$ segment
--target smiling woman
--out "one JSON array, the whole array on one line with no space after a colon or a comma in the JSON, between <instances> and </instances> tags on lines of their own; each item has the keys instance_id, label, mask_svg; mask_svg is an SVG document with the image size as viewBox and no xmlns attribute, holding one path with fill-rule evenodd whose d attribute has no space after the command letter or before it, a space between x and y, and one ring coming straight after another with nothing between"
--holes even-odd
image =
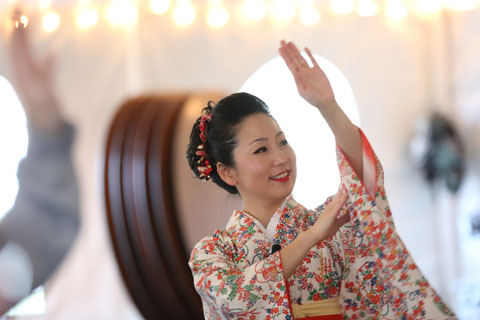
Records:
<instances>
[{"instance_id":1,"label":"smiling woman","mask_svg":"<svg viewBox=\"0 0 480 320\"><path fill-rule=\"evenodd\" d=\"M189 264L193 274L195 287L202 300L205 319L350 319L377 318L454 319L454 315L430 286L416 266L396 231L383 184L383 168L363 132L351 122L337 103L330 82L307 47L306 52L311 64L302 56L294 44L282 41L279 51L294 79L298 92L324 119L335 137L338 166L341 180L338 193L314 210L309 210L295 201L291 194L296 180L296 157L281 128L270 114L264 102L249 93L235 93L206 108L193 126L187 156L190 166L199 179L213 181L230 192L240 194L244 209L235 210L225 227L202 239L193 249ZM307 141L312 149L318 148L315 138ZM225 122L223 115L228 115L235 121ZM295 104L288 107L295 112ZM219 133L218 126L226 129ZM224 148L222 153L216 152L220 148Z\"/></svg>"},{"instance_id":2,"label":"smiling woman","mask_svg":"<svg viewBox=\"0 0 480 320\"><path fill-rule=\"evenodd\" d=\"M213 109L211 102L203 111L204 115L198 119L192 130L190 144L187 151L187 158L191 168L199 178L212 181L230 193L241 195L246 211L259 212L261 207L266 206L267 212L274 211L292 191L295 182L296 174L295 154L277 123L271 116L268 108L264 102L256 97L247 93L236 93L219 101ZM209 166L208 175L203 175L204 161ZM257 216L263 222L267 221L268 213L264 217ZM209 116L205 122L205 114Z\"/></svg>"},{"instance_id":3,"label":"smiling woman","mask_svg":"<svg viewBox=\"0 0 480 320\"><path fill-rule=\"evenodd\" d=\"M335 148L335 140L327 124L320 114L306 101L297 93L295 84L282 58L278 56L265 63L252 74L241 87L240 91L248 92L262 98L269 107L272 115L278 122L288 138L288 142L296 152L298 164L297 180L293 192L296 199L308 208L317 207L320 199L325 199L336 192L337 187L340 181L337 172L337 165L334 157L325 157L325 150L331 150ZM349 81L339 68L330 61L321 56L313 54L315 58L330 80L338 104L355 125L360 126L360 119L355 98ZM276 85L263 85L266 83L273 83Z\"/></svg>"}]
</instances>

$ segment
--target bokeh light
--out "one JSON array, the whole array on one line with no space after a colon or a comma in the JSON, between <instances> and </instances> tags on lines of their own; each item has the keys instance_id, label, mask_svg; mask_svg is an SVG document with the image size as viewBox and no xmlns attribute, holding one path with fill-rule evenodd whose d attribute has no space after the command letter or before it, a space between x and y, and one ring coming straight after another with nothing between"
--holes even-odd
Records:
<instances>
[{"instance_id":1,"label":"bokeh light","mask_svg":"<svg viewBox=\"0 0 480 320\"><path fill-rule=\"evenodd\" d=\"M251 20L258 21L265 17L267 10L267 5L265 1L266 0L247 0L243 3L242 8L243 14L249 19Z\"/></svg>"},{"instance_id":2,"label":"bokeh light","mask_svg":"<svg viewBox=\"0 0 480 320\"><path fill-rule=\"evenodd\" d=\"M107 12L106 16L108 21L113 25L118 26L130 26L134 25L137 21L138 17L138 8L132 0L113 0L109 7L107 8Z\"/></svg>"},{"instance_id":3,"label":"bokeh light","mask_svg":"<svg viewBox=\"0 0 480 320\"><path fill-rule=\"evenodd\" d=\"M359 16L366 17L374 16L378 14L380 10L378 3L374 0L358 0L357 4L357 8L356 11Z\"/></svg>"},{"instance_id":4,"label":"bokeh light","mask_svg":"<svg viewBox=\"0 0 480 320\"><path fill-rule=\"evenodd\" d=\"M166 13L170 7L171 3L170 0L151 0L150 4L150 8L154 14L161 15Z\"/></svg>"},{"instance_id":5,"label":"bokeh light","mask_svg":"<svg viewBox=\"0 0 480 320\"><path fill-rule=\"evenodd\" d=\"M271 13L275 20L279 21L283 21L291 19L295 15L296 9L295 2L292 0L274 0L271 6Z\"/></svg>"},{"instance_id":6,"label":"bokeh light","mask_svg":"<svg viewBox=\"0 0 480 320\"><path fill-rule=\"evenodd\" d=\"M46 14L45 14L42 20L42 29L46 32L52 32L56 30L59 27L60 23L60 16L55 12L50 12Z\"/></svg>"},{"instance_id":7,"label":"bokeh light","mask_svg":"<svg viewBox=\"0 0 480 320\"><path fill-rule=\"evenodd\" d=\"M192 1L186 0L177 0L177 3L174 9L173 16L174 21L177 26L184 27L191 25L194 21L196 17L196 13L195 8L191 2Z\"/></svg>"},{"instance_id":8,"label":"bokeh light","mask_svg":"<svg viewBox=\"0 0 480 320\"><path fill-rule=\"evenodd\" d=\"M332 13L339 15L343 15L351 13L355 9L355 5L353 0L331 0L330 5L329 3L329 8Z\"/></svg>"},{"instance_id":9,"label":"bokeh light","mask_svg":"<svg viewBox=\"0 0 480 320\"><path fill-rule=\"evenodd\" d=\"M312 7L305 7L300 10L300 19L303 24L308 26L312 26L318 24L320 20L320 15L319 11Z\"/></svg>"},{"instance_id":10,"label":"bokeh light","mask_svg":"<svg viewBox=\"0 0 480 320\"><path fill-rule=\"evenodd\" d=\"M229 19L229 15L227 10L224 7L221 0L210 0L209 3L210 8L209 9L207 15L207 22L210 27L215 28L219 28L225 25Z\"/></svg>"},{"instance_id":11,"label":"bokeh light","mask_svg":"<svg viewBox=\"0 0 480 320\"><path fill-rule=\"evenodd\" d=\"M403 1L399 0L387 0L385 10L386 15L389 19L393 21L397 21L405 18L408 14L408 10Z\"/></svg>"},{"instance_id":12,"label":"bokeh light","mask_svg":"<svg viewBox=\"0 0 480 320\"><path fill-rule=\"evenodd\" d=\"M92 8L81 8L77 11L76 18L76 24L79 29L86 29L94 26L98 23L99 17L98 11Z\"/></svg>"}]
</instances>

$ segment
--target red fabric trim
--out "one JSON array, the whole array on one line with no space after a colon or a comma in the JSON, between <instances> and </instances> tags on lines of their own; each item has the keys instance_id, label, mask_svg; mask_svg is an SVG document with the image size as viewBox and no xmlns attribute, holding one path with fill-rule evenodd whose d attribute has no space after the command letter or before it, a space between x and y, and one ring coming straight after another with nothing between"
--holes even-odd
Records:
<instances>
[{"instance_id":1,"label":"red fabric trim","mask_svg":"<svg viewBox=\"0 0 480 320\"><path fill-rule=\"evenodd\" d=\"M290 314L292 317L293 319L293 314L292 307L291 298L290 298L288 282L283 271L284 271L283 266L282 258L281 254L281 250L275 253L276 254L278 253L280 261L281 271L282 269L283 278L285 286L289 308Z\"/></svg>"},{"instance_id":2,"label":"red fabric trim","mask_svg":"<svg viewBox=\"0 0 480 320\"><path fill-rule=\"evenodd\" d=\"M370 143L363 132L359 127L358 129L361 135L362 141L362 150L367 156L367 157L371 163L373 163L375 169L374 186L374 187L375 192L377 188L377 184L378 170L377 169L375 155ZM376 195L372 195L373 198Z\"/></svg>"},{"instance_id":3,"label":"red fabric trim","mask_svg":"<svg viewBox=\"0 0 480 320\"><path fill-rule=\"evenodd\" d=\"M323 315L311 317L307 317L295 319L296 320L344 320L344 319L343 315L339 314L334 314L336 315Z\"/></svg>"}]
</instances>

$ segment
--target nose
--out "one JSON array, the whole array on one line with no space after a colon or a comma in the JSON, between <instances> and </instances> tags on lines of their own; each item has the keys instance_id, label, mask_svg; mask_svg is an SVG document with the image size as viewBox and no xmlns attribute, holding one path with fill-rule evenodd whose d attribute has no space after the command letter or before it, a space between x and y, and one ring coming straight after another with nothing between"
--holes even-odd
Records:
<instances>
[{"instance_id":1,"label":"nose","mask_svg":"<svg viewBox=\"0 0 480 320\"><path fill-rule=\"evenodd\" d=\"M282 149L278 148L277 148L274 154L273 161L273 163L275 166L282 165L288 162L288 158L286 154Z\"/></svg>"}]
</instances>

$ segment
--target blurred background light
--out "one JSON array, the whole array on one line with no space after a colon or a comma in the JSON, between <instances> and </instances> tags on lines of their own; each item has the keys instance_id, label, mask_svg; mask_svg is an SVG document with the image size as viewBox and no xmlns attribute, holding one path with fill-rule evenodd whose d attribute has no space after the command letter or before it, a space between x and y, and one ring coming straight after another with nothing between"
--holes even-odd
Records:
<instances>
[{"instance_id":1,"label":"blurred background light","mask_svg":"<svg viewBox=\"0 0 480 320\"><path fill-rule=\"evenodd\" d=\"M271 9L271 13L275 20L283 21L291 19L295 14L296 10L295 1L291 0L275 0L272 2Z\"/></svg>"},{"instance_id":2,"label":"blurred background light","mask_svg":"<svg viewBox=\"0 0 480 320\"><path fill-rule=\"evenodd\" d=\"M357 4L357 8L356 11L359 16L366 17L374 16L378 14L380 10L379 6L375 0L358 0Z\"/></svg>"},{"instance_id":3,"label":"blurred background light","mask_svg":"<svg viewBox=\"0 0 480 320\"><path fill-rule=\"evenodd\" d=\"M462 11L469 11L474 9L478 6L479 2L478 0L445 0L445 7L451 10Z\"/></svg>"},{"instance_id":4,"label":"blurred background light","mask_svg":"<svg viewBox=\"0 0 480 320\"><path fill-rule=\"evenodd\" d=\"M312 7L305 7L300 10L300 19L304 25L311 26L315 25L319 23L321 17L319 11Z\"/></svg>"},{"instance_id":5,"label":"blurred background light","mask_svg":"<svg viewBox=\"0 0 480 320\"><path fill-rule=\"evenodd\" d=\"M337 15L343 15L351 13L355 9L355 5L353 1L354 0L331 0L329 6L330 11L333 13Z\"/></svg>"},{"instance_id":6,"label":"blurred background light","mask_svg":"<svg viewBox=\"0 0 480 320\"><path fill-rule=\"evenodd\" d=\"M227 10L224 7L221 0L210 0L209 3L209 7L207 15L207 22L210 27L215 28L219 28L225 25L229 19L229 15Z\"/></svg>"},{"instance_id":7,"label":"blurred background light","mask_svg":"<svg viewBox=\"0 0 480 320\"><path fill-rule=\"evenodd\" d=\"M42 29L46 32L52 32L56 30L59 27L60 23L60 16L55 12L50 12L46 14L45 14L42 20Z\"/></svg>"},{"instance_id":8,"label":"blurred background light","mask_svg":"<svg viewBox=\"0 0 480 320\"><path fill-rule=\"evenodd\" d=\"M177 3L174 9L173 16L174 21L177 26L184 27L191 25L194 21L196 17L196 13L195 8L191 2L192 1L186 0L177 0Z\"/></svg>"},{"instance_id":9,"label":"blurred background light","mask_svg":"<svg viewBox=\"0 0 480 320\"><path fill-rule=\"evenodd\" d=\"M138 10L136 4L131 0L113 0L107 9L106 17L109 22L113 25L118 26L129 26L133 25L137 22L138 14Z\"/></svg>"},{"instance_id":10,"label":"blurred background light","mask_svg":"<svg viewBox=\"0 0 480 320\"><path fill-rule=\"evenodd\" d=\"M94 26L98 23L99 17L98 11L92 8L84 7L82 7L78 9L76 16L76 24L79 29L86 29Z\"/></svg>"},{"instance_id":11,"label":"blurred background light","mask_svg":"<svg viewBox=\"0 0 480 320\"><path fill-rule=\"evenodd\" d=\"M166 13L170 7L171 3L170 0L151 0L150 4L150 8L154 14L161 15Z\"/></svg>"},{"instance_id":12,"label":"blurred background light","mask_svg":"<svg viewBox=\"0 0 480 320\"><path fill-rule=\"evenodd\" d=\"M388 18L393 21L397 21L403 19L408 15L408 11L407 8L402 0L387 0L385 9L385 13Z\"/></svg>"},{"instance_id":13,"label":"blurred background light","mask_svg":"<svg viewBox=\"0 0 480 320\"><path fill-rule=\"evenodd\" d=\"M265 17L267 10L267 5L265 1L266 0L245 0L245 1L242 6L242 10L244 15L249 19L251 20L258 21Z\"/></svg>"}]
</instances>

